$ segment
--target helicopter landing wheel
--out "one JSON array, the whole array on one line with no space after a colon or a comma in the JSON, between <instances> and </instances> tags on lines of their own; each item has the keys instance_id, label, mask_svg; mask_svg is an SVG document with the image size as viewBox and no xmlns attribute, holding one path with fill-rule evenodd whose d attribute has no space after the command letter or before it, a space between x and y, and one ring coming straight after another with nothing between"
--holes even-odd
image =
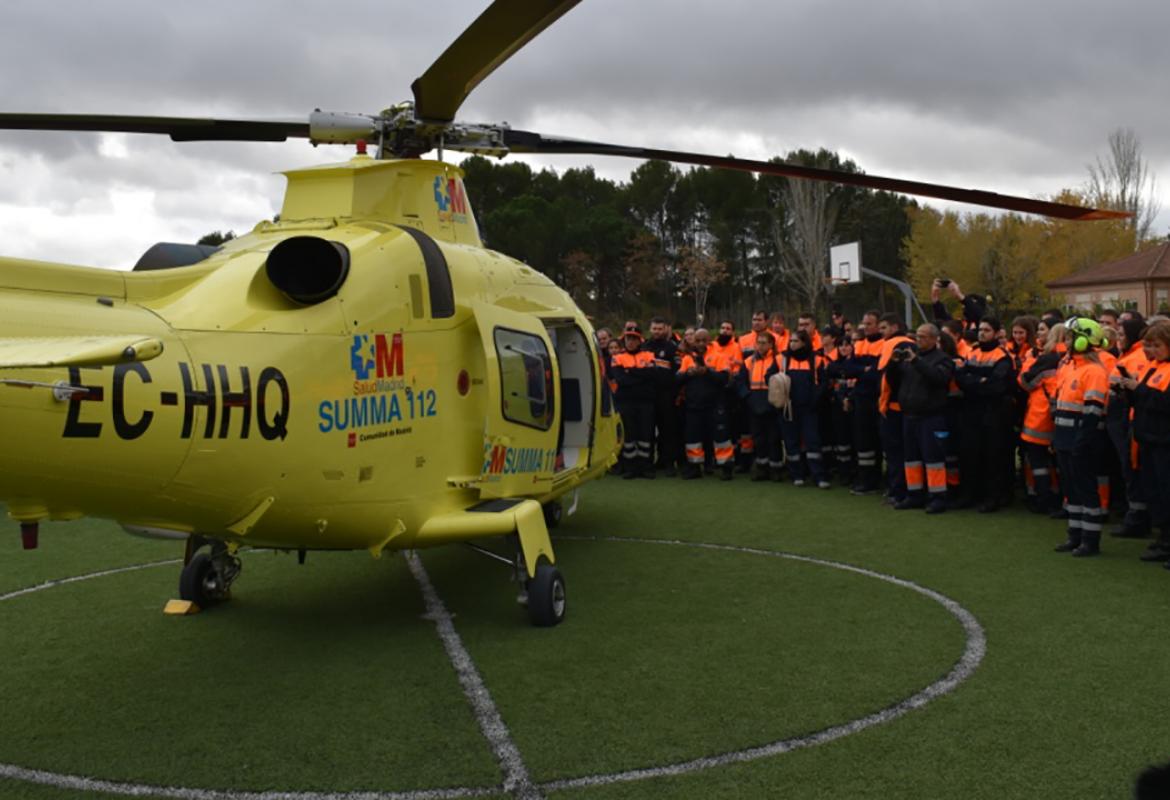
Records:
<instances>
[{"instance_id":1,"label":"helicopter landing wheel","mask_svg":"<svg viewBox=\"0 0 1170 800\"><path fill-rule=\"evenodd\" d=\"M226 548L219 548L210 553L198 553L184 566L180 574L179 589L180 598L193 602L201 608L205 609L224 601L230 599L230 588L242 569L240 560L227 552Z\"/></svg>"},{"instance_id":2,"label":"helicopter landing wheel","mask_svg":"<svg viewBox=\"0 0 1170 800\"><path fill-rule=\"evenodd\" d=\"M538 627L552 627L563 621L566 610L566 599L565 582L558 569L547 563L541 563L537 568L535 576L527 581L527 605L531 622Z\"/></svg>"}]
</instances>

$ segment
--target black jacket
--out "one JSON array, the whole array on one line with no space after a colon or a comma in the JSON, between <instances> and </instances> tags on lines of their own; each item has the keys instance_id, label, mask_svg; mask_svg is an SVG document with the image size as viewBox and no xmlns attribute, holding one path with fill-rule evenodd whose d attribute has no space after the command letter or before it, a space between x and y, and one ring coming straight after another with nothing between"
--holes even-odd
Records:
<instances>
[{"instance_id":1,"label":"black jacket","mask_svg":"<svg viewBox=\"0 0 1170 800\"><path fill-rule=\"evenodd\" d=\"M703 410L721 406L724 402L730 375L727 371L717 370L709 367L701 374L691 374L679 372L676 378L676 385L682 388L685 393L685 407L689 410ZM696 363L705 363L704 357L692 354Z\"/></svg>"},{"instance_id":2,"label":"black jacket","mask_svg":"<svg viewBox=\"0 0 1170 800\"><path fill-rule=\"evenodd\" d=\"M653 374L657 394L664 394L673 395L675 391L675 375L679 366L678 345L669 336L664 339L650 338L644 342L642 349L652 354L656 362Z\"/></svg>"},{"instance_id":3,"label":"black jacket","mask_svg":"<svg viewBox=\"0 0 1170 800\"><path fill-rule=\"evenodd\" d=\"M1141 445L1170 446L1170 390L1166 388L1167 377L1165 373L1160 376L1150 370L1136 388L1129 393L1135 416L1130 426L1135 438Z\"/></svg>"},{"instance_id":4,"label":"black jacket","mask_svg":"<svg viewBox=\"0 0 1170 800\"><path fill-rule=\"evenodd\" d=\"M928 351L920 352L915 359L896 362L897 370L891 370L891 382L895 384L897 401L901 406L903 413L918 416L926 416L943 413L947 404L950 383L955 371L953 360L937 346Z\"/></svg>"}]
</instances>

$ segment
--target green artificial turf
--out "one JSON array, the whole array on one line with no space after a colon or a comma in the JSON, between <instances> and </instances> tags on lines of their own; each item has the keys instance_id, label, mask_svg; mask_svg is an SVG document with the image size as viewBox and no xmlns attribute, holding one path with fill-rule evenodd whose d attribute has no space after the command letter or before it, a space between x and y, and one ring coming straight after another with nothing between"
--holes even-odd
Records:
<instances>
[{"instance_id":1,"label":"green artificial turf","mask_svg":"<svg viewBox=\"0 0 1170 800\"><path fill-rule=\"evenodd\" d=\"M503 568L458 547L424 552L423 560L536 782L666 764L797 736L868 714L903 699L945 674L964 650L963 628L940 605L908 589L819 565L736 552L577 537L630 537L730 544L813 556L903 577L953 598L977 616L987 634L987 656L973 676L950 694L895 720L820 746L679 777L553 792L556 798L737 797L1081 798L1127 796L1134 776L1146 764L1170 759L1170 703L1163 695L1170 669L1170 572L1135 559L1144 543L1106 538L1102 558L1081 560L1053 553L1062 525L1015 510L997 514L893 512L871 497L748 482L623 481L607 477L583 490L580 514L566 519L554 541L569 590L569 617L559 629L531 629ZM218 788L338 791L499 785L501 777L401 558L313 553L302 568L289 556L249 553L232 604L189 619L166 618L160 608L174 594L178 566L164 566L62 586L0 603L0 763L141 783ZM14 524L0 541L0 592L108 567L178 556L179 545L132 539L107 522L44 525L41 550L22 552ZM82 794L0 780L1 798L76 798Z\"/></svg>"}]
</instances>

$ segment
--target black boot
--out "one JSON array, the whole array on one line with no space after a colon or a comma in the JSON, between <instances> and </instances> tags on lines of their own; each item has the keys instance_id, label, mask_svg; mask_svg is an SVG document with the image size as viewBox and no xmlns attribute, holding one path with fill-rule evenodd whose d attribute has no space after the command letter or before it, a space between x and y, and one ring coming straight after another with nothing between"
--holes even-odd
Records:
<instances>
[{"instance_id":1,"label":"black boot","mask_svg":"<svg viewBox=\"0 0 1170 800\"><path fill-rule=\"evenodd\" d=\"M751 482L761 482L769 480L769 470L766 464L757 463L755 466L755 470L751 478Z\"/></svg>"},{"instance_id":2,"label":"black boot","mask_svg":"<svg viewBox=\"0 0 1170 800\"><path fill-rule=\"evenodd\" d=\"M689 463L682 468L681 477L682 480L692 480L702 478L702 471L699 465Z\"/></svg>"},{"instance_id":3,"label":"black boot","mask_svg":"<svg viewBox=\"0 0 1170 800\"><path fill-rule=\"evenodd\" d=\"M720 480L725 481L729 481L733 479L734 464L728 463L721 466Z\"/></svg>"},{"instance_id":4,"label":"black boot","mask_svg":"<svg viewBox=\"0 0 1170 800\"><path fill-rule=\"evenodd\" d=\"M1101 536L1100 532L1083 532L1082 537L1082 544L1072 551L1073 557L1080 557L1095 556L1100 554L1100 540Z\"/></svg>"},{"instance_id":5,"label":"black boot","mask_svg":"<svg viewBox=\"0 0 1170 800\"><path fill-rule=\"evenodd\" d=\"M1165 561L1170 559L1170 535L1164 530L1157 540L1150 543L1142 554L1139 556L1140 560L1152 562L1157 561Z\"/></svg>"},{"instance_id":6,"label":"black boot","mask_svg":"<svg viewBox=\"0 0 1170 800\"><path fill-rule=\"evenodd\" d=\"M1067 541L1053 548L1057 552L1070 552L1074 551L1082 545L1082 531L1078 529L1069 529L1067 533Z\"/></svg>"},{"instance_id":7,"label":"black boot","mask_svg":"<svg viewBox=\"0 0 1170 800\"><path fill-rule=\"evenodd\" d=\"M1121 525L1111 532L1112 536L1123 538L1134 538L1139 539L1148 538L1151 532L1150 518L1147 512L1141 509L1137 510L1130 508L1125 515Z\"/></svg>"}]
</instances>

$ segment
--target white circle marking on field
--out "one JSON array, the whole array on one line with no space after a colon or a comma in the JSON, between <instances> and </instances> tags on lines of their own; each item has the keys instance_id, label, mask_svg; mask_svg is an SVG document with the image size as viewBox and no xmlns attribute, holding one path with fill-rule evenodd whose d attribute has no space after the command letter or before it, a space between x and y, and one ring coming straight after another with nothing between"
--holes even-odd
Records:
<instances>
[{"instance_id":1,"label":"white circle marking on field","mask_svg":"<svg viewBox=\"0 0 1170 800\"><path fill-rule=\"evenodd\" d=\"M677 540L615 537L558 536L563 541L626 543L677 546L785 559L850 572L912 590L944 607L962 626L967 637L962 655L946 675L908 698L860 718L805 735L752 747L665 765L553 781L526 787L544 792L670 777L769 757L834 741L843 737L894 720L950 692L974 673L986 654L986 634L974 615L955 601L938 592L905 579L845 563L790 553L743 546ZM156 786L98 779L0 763L0 777L70 790L136 797L163 797L178 800L453 800L509 793L505 785L380 792L376 791L334 792L213 790L174 786ZM106 570L50 581L0 595L1 602L55 587L132 571L180 563L174 559Z\"/></svg>"}]
</instances>

